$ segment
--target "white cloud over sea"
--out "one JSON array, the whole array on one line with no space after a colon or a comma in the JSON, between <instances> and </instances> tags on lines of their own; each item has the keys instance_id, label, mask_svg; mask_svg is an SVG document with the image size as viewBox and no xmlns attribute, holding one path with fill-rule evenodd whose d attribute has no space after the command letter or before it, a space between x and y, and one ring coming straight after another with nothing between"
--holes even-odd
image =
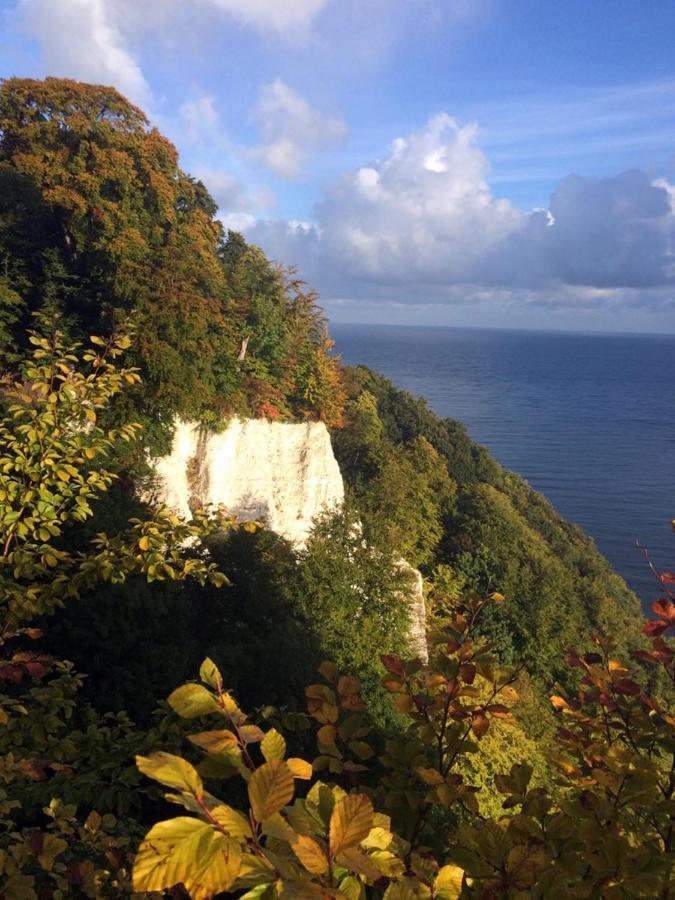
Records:
<instances>
[{"instance_id":1,"label":"white cloud over sea","mask_svg":"<svg viewBox=\"0 0 675 900\"><path fill-rule=\"evenodd\" d=\"M573 287L590 299L607 289L643 289L669 286L675 283L675 218L672 205L674 190L665 178L654 179L637 169L598 179L570 175L554 190L547 208L524 212L494 193L489 184L489 162L479 143L476 125L462 125L444 113L431 118L424 127L394 141L385 156L343 174L316 205L311 222L303 223L258 219L247 232L278 260L293 260L310 280L320 282L329 292L357 296L381 295L414 303L416 297L452 298L456 285L525 290L550 297L552 287Z\"/></svg>"}]
</instances>

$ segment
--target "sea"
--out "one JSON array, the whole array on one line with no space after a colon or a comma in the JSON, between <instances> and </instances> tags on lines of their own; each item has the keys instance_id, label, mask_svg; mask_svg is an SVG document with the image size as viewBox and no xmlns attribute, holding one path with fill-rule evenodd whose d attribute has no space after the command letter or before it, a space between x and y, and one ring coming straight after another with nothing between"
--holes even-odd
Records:
<instances>
[{"instance_id":1,"label":"sea","mask_svg":"<svg viewBox=\"0 0 675 900\"><path fill-rule=\"evenodd\" d=\"M462 421L472 439L487 447L500 463L523 476L531 486L545 495L565 518L581 525L646 606L658 595L658 586L635 542L647 548L657 569L675 570L675 535L670 524L675 515L675 335L572 333L463 328L332 324L330 329L338 351L348 365L364 364L388 376L397 386L425 399L437 414Z\"/></svg>"}]
</instances>

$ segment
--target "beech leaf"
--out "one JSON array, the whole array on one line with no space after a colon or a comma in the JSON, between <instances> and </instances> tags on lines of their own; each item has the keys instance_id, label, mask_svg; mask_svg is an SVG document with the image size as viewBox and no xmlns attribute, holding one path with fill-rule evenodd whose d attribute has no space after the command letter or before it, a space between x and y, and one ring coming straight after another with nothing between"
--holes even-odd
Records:
<instances>
[{"instance_id":1,"label":"beech leaf","mask_svg":"<svg viewBox=\"0 0 675 900\"><path fill-rule=\"evenodd\" d=\"M372 826L373 820L373 807L368 797L362 794L351 794L342 798L335 806L331 816L329 833L331 854L335 856L345 850L358 845L368 834Z\"/></svg>"},{"instance_id":2,"label":"beech leaf","mask_svg":"<svg viewBox=\"0 0 675 900\"><path fill-rule=\"evenodd\" d=\"M278 812L291 801L294 791L293 776L287 764L281 760L273 760L264 764L254 772L248 784L248 793L251 806L255 819L260 822Z\"/></svg>"}]
</instances>

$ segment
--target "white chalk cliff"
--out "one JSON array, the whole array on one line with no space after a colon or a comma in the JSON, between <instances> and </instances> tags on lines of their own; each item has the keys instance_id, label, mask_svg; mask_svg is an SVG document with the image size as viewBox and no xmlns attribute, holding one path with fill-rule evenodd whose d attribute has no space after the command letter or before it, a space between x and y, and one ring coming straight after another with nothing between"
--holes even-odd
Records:
<instances>
[{"instance_id":1,"label":"white chalk cliff","mask_svg":"<svg viewBox=\"0 0 675 900\"><path fill-rule=\"evenodd\" d=\"M221 432L206 432L194 423L177 422L170 454L153 462L157 480L157 500L188 520L196 507L221 506L242 521L259 521L300 548L307 542L314 519L322 513L339 508L344 501L344 484L327 429L323 422L279 423L261 419L234 420ZM410 575L411 619L411 647L419 656L426 657L424 597L420 572L402 562L402 569Z\"/></svg>"}]
</instances>

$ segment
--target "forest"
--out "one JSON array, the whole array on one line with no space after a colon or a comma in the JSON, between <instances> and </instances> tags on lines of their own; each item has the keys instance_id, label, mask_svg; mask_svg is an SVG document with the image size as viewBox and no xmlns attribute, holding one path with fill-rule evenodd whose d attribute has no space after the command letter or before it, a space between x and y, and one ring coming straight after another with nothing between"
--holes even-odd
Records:
<instances>
[{"instance_id":1,"label":"forest","mask_svg":"<svg viewBox=\"0 0 675 900\"><path fill-rule=\"evenodd\" d=\"M655 572L653 616L645 623L636 598L580 528L568 523L519 476L502 468L463 428L365 367L348 368L335 354L316 293L238 234L224 231L206 186L181 170L175 148L115 89L50 78L5 80L0 86L0 631L0 896L9 900L74 897L419 898L608 898L673 896L675 753L674 681L675 573ZM196 509L190 522L144 500L153 478L151 458L167 450L178 418L218 431L233 417L325 422L346 487L345 506L318 519L301 549L259 524L238 522L224 510ZM429 660L410 656L402 557L423 573Z\"/></svg>"}]
</instances>

